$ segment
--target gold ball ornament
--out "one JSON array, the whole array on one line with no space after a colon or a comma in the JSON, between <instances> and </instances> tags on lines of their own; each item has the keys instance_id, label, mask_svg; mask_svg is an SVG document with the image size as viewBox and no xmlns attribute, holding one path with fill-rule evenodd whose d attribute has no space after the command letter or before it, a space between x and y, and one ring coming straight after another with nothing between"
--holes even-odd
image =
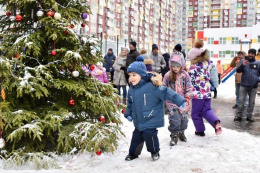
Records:
<instances>
[{"instance_id":1,"label":"gold ball ornament","mask_svg":"<svg viewBox=\"0 0 260 173\"><path fill-rule=\"evenodd\" d=\"M1 91L1 96L4 101L6 97L6 94L4 88L2 88Z\"/></svg>"}]
</instances>

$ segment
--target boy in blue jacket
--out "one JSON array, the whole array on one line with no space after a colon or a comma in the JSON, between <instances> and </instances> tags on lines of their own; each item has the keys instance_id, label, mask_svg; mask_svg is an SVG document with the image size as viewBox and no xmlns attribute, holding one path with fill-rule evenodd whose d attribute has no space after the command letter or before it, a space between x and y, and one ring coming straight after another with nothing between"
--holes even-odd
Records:
<instances>
[{"instance_id":1,"label":"boy in blue jacket","mask_svg":"<svg viewBox=\"0 0 260 173\"><path fill-rule=\"evenodd\" d=\"M130 87L129 89L127 107L126 111L124 115L130 122L133 121L135 128L133 134L129 151L129 153L126 157L125 160L129 161L138 158L138 155L140 155L145 141L147 148L148 152L151 152L152 160L158 160L160 156L159 153L159 142L157 134L158 133L157 128L164 126L164 101L168 100L180 107L183 108L186 106L186 100L175 92L167 87L163 86L162 77L152 77L150 81L147 73L145 64L142 61L144 60L138 58L136 62L134 62L128 67L127 72L129 76ZM154 81L159 87L154 86L152 81Z\"/></svg>"}]
</instances>

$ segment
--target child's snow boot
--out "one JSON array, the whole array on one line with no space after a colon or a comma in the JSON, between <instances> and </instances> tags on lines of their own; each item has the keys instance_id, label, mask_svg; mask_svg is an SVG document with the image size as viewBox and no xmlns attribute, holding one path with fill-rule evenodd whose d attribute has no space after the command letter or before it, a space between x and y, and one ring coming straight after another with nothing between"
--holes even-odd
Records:
<instances>
[{"instance_id":1,"label":"child's snow boot","mask_svg":"<svg viewBox=\"0 0 260 173\"><path fill-rule=\"evenodd\" d=\"M195 131L195 135L203 137L205 136L205 133L203 132L199 132Z\"/></svg>"},{"instance_id":2,"label":"child's snow boot","mask_svg":"<svg viewBox=\"0 0 260 173\"><path fill-rule=\"evenodd\" d=\"M179 139L184 142L187 142L187 139L184 133L184 130L181 130L179 133Z\"/></svg>"},{"instance_id":3,"label":"child's snow boot","mask_svg":"<svg viewBox=\"0 0 260 173\"><path fill-rule=\"evenodd\" d=\"M220 135L222 133L222 129L221 126L220 121L216 121L214 124L215 132L216 135Z\"/></svg>"},{"instance_id":4,"label":"child's snow boot","mask_svg":"<svg viewBox=\"0 0 260 173\"><path fill-rule=\"evenodd\" d=\"M160 157L160 156L159 152L155 152L157 153L152 153L151 156L154 161L158 160Z\"/></svg>"},{"instance_id":5,"label":"child's snow boot","mask_svg":"<svg viewBox=\"0 0 260 173\"><path fill-rule=\"evenodd\" d=\"M127 161L131 161L137 158L138 158L138 156L128 155L127 155L125 159Z\"/></svg>"},{"instance_id":6,"label":"child's snow boot","mask_svg":"<svg viewBox=\"0 0 260 173\"><path fill-rule=\"evenodd\" d=\"M170 138L171 136L170 146L178 145L177 144L179 136L179 135L178 131L177 133L171 133Z\"/></svg>"}]
</instances>

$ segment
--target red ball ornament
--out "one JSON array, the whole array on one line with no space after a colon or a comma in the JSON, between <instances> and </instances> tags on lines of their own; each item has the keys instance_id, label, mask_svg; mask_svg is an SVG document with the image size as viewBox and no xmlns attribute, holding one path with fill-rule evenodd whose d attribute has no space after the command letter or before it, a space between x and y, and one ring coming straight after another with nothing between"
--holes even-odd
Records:
<instances>
[{"instance_id":1,"label":"red ball ornament","mask_svg":"<svg viewBox=\"0 0 260 173\"><path fill-rule=\"evenodd\" d=\"M71 24L71 28L74 28L76 26L73 24Z\"/></svg>"},{"instance_id":2,"label":"red ball ornament","mask_svg":"<svg viewBox=\"0 0 260 173\"><path fill-rule=\"evenodd\" d=\"M57 52L54 50L52 50L51 53L52 56L56 56Z\"/></svg>"},{"instance_id":3,"label":"red ball ornament","mask_svg":"<svg viewBox=\"0 0 260 173\"><path fill-rule=\"evenodd\" d=\"M19 13L17 16L16 14L15 20L19 22L20 22L24 19L23 18Z\"/></svg>"},{"instance_id":4,"label":"red ball ornament","mask_svg":"<svg viewBox=\"0 0 260 173\"><path fill-rule=\"evenodd\" d=\"M66 35L70 32L67 30L65 30L64 33Z\"/></svg>"},{"instance_id":5,"label":"red ball ornament","mask_svg":"<svg viewBox=\"0 0 260 173\"><path fill-rule=\"evenodd\" d=\"M70 99L68 103L70 106L74 106L75 105L75 101L72 99Z\"/></svg>"},{"instance_id":6,"label":"red ball ornament","mask_svg":"<svg viewBox=\"0 0 260 173\"><path fill-rule=\"evenodd\" d=\"M105 122L105 118L106 117L102 116L98 119L102 122Z\"/></svg>"},{"instance_id":7,"label":"red ball ornament","mask_svg":"<svg viewBox=\"0 0 260 173\"><path fill-rule=\"evenodd\" d=\"M6 14L8 17L12 14L11 13L10 11L7 11Z\"/></svg>"},{"instance_id":8,"label":"red ball ornament","mask_svg":"<svg viewBox=\"0 0 260 173\"><path fill-rule=\"evenodd\" d=\"M88 66L90 67L90 70L94 70L95 66L93 65Z\"/></svg>"},{"instance_id":9,"label":"red ball ornament","mask_svg":"<svg viewBox=\"0 0 260 173\"><path fill-rule=\"evenodd\" d=\"M122 111L122 114L125 114L126 110L124 108Z\"/></svg>"},{"instance_id":10,"label":"red ball ornament","mask_svg":"<svg viewBox=\"0 0 260 173\"><path fill-rule=\"evenodd\" d=\"M100 149L95 153L99 156L102 154L100 153L102 153Z\"/></svg>"},{"instance_id":11,"label":"red ball ornament","mask_svg":"<svg viewBox=\"0 0 260 173\"><path fill-rule=\"evenodd\" d=\"M87 25L84 23L82 23L81 26L84 27Z\"/></svg>"},{"instance_id":12,"label":"red ball ornament","mask_svg":"<svg viewBox=\"0 0 260 173\"><path fill-rule=\"evenodd\" d=\"M50 10L50 11L47 12L47 16L52 17L54 16L54 12Z\"/></svg>"},{"instance_id":13,"label":"red ball ornament","mask_svg":"<svg viewBox=\"0 0 260 173\"><path fill-rule=\"evenodd\" d=\"M14 58L19 58L19 54L15 54L17 55L14 55Z\"/></svg>"}]
</instances>

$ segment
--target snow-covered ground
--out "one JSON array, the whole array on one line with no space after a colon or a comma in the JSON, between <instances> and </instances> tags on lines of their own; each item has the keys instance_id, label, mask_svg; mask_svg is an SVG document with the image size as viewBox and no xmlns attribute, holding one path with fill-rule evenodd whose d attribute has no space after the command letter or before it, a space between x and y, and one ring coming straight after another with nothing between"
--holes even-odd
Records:
<instances>
[{"instance_id":1,"label":"snow-covered ground","mask_svg":"<svg viewBox=\"0 0 260 173\"><path fill-rule=\"evenodd\" d=\"M206 123L206 137L199 137L194 135L195 129L191 119L189 122L189 126L185 133L189 142L178 142L178 145L171 147L169 145L170 136L169 138L167 115L165 117L166 126L157 130L159 130L160 152L161 158L157 161L152 161L150 154L147 152L145 144L142 153L138 159L128 162L124 160L126 155L127 156L133 129L134 130L133 124L129 122L122 116L123 125L122 129L126 136L127 137L120 137L118 150L113 154L102 153L102 155L91 157L86 153L78 155L74 157L60 157L58 163L62 169L42 170L36 171L34 166L28 166L16 167L11 170L3 170L3 161L0 159L0 172L3 173L41 173L45 172L52 173L61 172L65 173L69 172L78 173L83 173L87 172L96 173L104 172L111 173L126 173L130 172L141 173L159 173L163 172L184 173L255 173L260 172L260 138L243 132L239 132L223 128L223 132L221 136L216 136L212 127ZM229 98L234 99L234 88L233 83L231 80L230 82L220 85L218 98L229 99Z\"/></svg>"}]
</instances>

